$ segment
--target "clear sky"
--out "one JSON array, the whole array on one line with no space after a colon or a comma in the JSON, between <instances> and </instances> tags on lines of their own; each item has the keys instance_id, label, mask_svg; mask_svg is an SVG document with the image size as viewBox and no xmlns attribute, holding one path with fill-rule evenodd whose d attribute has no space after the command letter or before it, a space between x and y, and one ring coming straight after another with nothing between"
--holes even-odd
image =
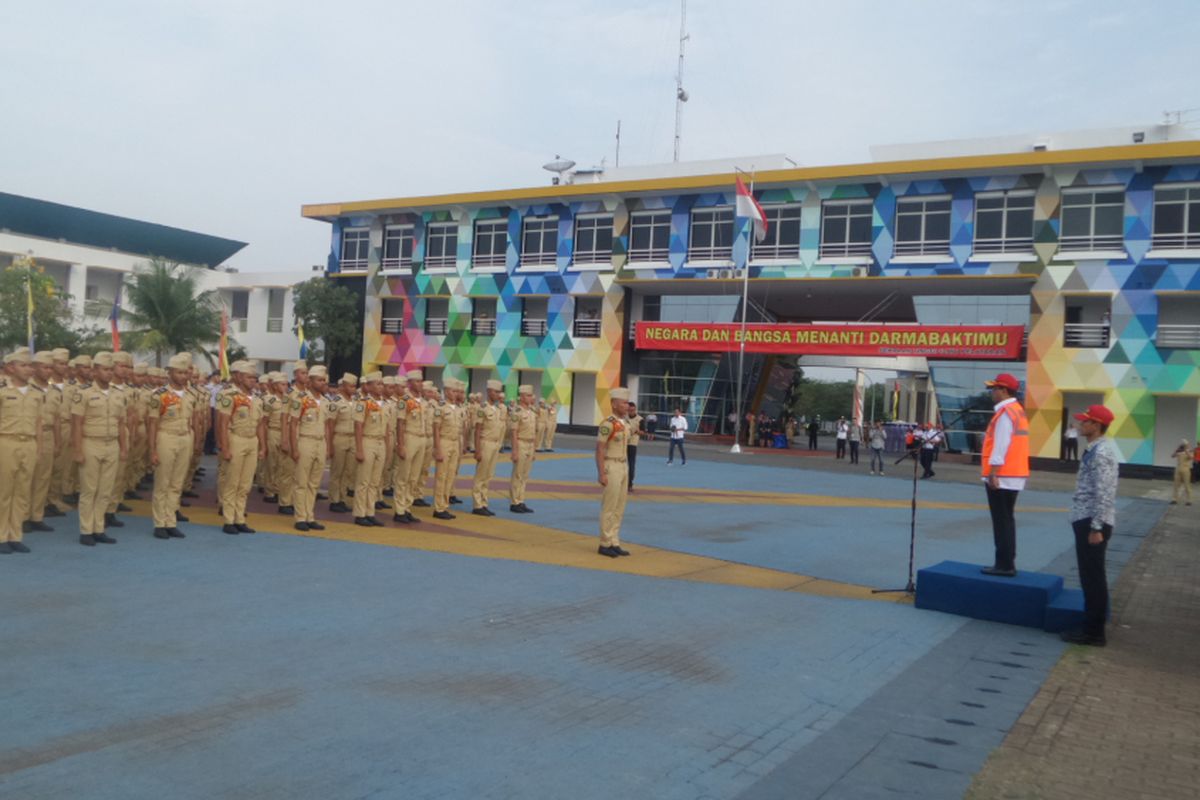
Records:
<instances>
[{"instance_id":1,"label":"clear sky","mask_svg":"<svg viewBox=\"0 0 1200 800\"><path fill-rule=\"evenodd\" d=\"M615 125L622 119L622 165L671 160L679 0L514 0L510 2L375 0L337 3L302 0L105 0L101 2L0 0L4 45L0 50L0 93L7 113L0 129L0 189L247 241L251 245L229 263L245 271L303 269L325 261L329 226L299 218L301 204L548 183L541 165L558 153L587 166L613 160ZM1164 110L1200 107L1200 4L1191 0L1044 0L856 2L849 0L690 0L683 157L690 160L782 151L804 164L862 162L871 144L1158 122Z\"/></svg>"}]
</instances>

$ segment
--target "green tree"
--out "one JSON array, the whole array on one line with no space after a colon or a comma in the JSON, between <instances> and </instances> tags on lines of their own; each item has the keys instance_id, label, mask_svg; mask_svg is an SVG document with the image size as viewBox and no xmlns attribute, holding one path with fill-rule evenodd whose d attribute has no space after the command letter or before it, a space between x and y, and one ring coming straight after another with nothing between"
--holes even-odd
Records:
<instances>
[{"instance_id":1,"label":"green tree","mask_svg":"<svg viewBox=\"0 0 1200 800\"><path fill-rule=\"evenodd\" d=\"M308 358L310 363L320 362L327 365L335 359L350 356L356 352L361 343L362 332L357 297L348 289L323 277L315 277L293 287L295 328L302 325L305 339L309 349Z\"/></svg>"},{"instance_id":2,"label":"green tree","mask_svg":"<svg viewBox=\"0 0 1200 800\"><path fill-rule=\"evenodd\" d=\"M55 281L38 268L32 259L21 258L0 273L0 349L9 350L28 343L28 301L31 293L34 307L33 316L35 347L40 350L65 347L77 353L83 334L70 325L70 296L59 291Z\"/></svg>"},{"instance_id":3,"label":"green tree","mask_svg":"<svg viewBox=\"0 0 1200 800\"><path fill-rule=\"evenodd\" d=\"M164 357L176 352L201 352L207 355L212 365L216 363L216 347L219 343L221 315L216 291L200 291L191 267L159 259L152 259L149 263L135 270L125 284L121 315L124 323L122 327L123 349L154 352L157 366L163 366ZM231 341L228 349L234 349Z\"/></svg>"}]
</instances>

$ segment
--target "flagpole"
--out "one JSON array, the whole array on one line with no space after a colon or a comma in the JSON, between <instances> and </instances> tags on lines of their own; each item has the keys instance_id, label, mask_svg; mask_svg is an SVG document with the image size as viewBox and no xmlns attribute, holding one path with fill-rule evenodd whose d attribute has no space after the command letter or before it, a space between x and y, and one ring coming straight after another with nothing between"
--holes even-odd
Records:
<instances>
[{"instance_id":1,"label":"flagpole","mask_svg":"<svg viewBox=\"0 0 1200 800\"><path fill-rule=\"evenodd\" d=\"M753 220L748 220L747 243L746 257L742 269L743 273L740 336L738 358L735 411L736 415L735 424L735 440L729 452L739 455L742 451L740 445L740 434L743 417L742 403L745 345L747 321L748 283L751 237L753 230ZM749 192L753 195L755 168L751 167Z\"/></svg>"}]
</instances>

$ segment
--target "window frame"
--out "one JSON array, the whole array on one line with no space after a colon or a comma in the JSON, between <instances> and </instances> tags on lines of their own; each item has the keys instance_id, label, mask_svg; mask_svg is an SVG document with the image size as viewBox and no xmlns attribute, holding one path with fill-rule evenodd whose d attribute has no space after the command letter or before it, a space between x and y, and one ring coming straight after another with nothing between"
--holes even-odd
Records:
<instances>
[{"instance_id":1,"label":"window frame","mask_svg":"<svg viewBox=\"0 0 1200 800\"><path fill-rule=\"evenodd\" d=\"M507 265L507 251L509 243L508 229L509 219L505 217L478 219L474 221L473 228L472 253L471 264L473 270L503 270ZM486 238L490 245L489 252L481 252L481 243ZM501 244L500 253L494 250L498 240ZM496 235L502 231L502 238Z\"/></svg>"},{"instance_id":2,"label":"window frame","mask_svg":"<svg viewBox=\"0 0 1200 800\"><path fill-rule=\"evenodd\" d=\"M425 250L423 264L423 268L425 272L454 271L457 267L457 257L458 241L460 225L453 221L427 222L425 229ZM436 238L443 241L443 252L435 256L430 253L430 243ZM444 247L446 241L451 242L450 252L446 253ZM450 231L450 236L443 235L444 231Z\"/></svg>"},{"instance_id":3,"label":"window frame","mask_svg":"<svg viewBox=\"0 0 1200 800\"><path fill-rule=\"evenodd\" d=\"M950 256L950 228L953 198L948 194L938 194L897 198L893 244L894 256L903 257L923 257L944 258ZM900 236L901 216L916 216L904 208L921 205L920 218L921 235L918 240L901 240ZM927 234L929 216L945 214L947 232L946 239L928 239ZM930 211L927 207L929 203L947 203L945 210Z\"/></svg>"},{"instance_id":4,"label":"window frame","mask_svg":"<svg viewBox=\"0 0 1200 800\"><path fill-rule=\"evenodd\" d=\"M1058 251L1062 253L1081 252L1124 252L1124 224L1126 197L1125 186L1100 186L1098 187L1074 187L1062 189L1060 194ZM1089 207L1089 233L1085 235L1065 235L1064 230L1067 205L1066 198L1090 195L1094 197ZM1097 208L1118 206L1121 212L1120 234L1096 234L1096 214ZM1122 196L1120 204L1111 203L1097 204L1094 196L1109 193L1118 193Z\"/></svg>"},{"instance_id":5,"label":"window frame","mask_svg":"<svg viewBox=\"0 0 1200 800\"><path fill-rule=\"evenodd\" d=\"M602 267L611 267L612 262L613 244L615 238L614 223L614 215L610 213L599 212L595 213L576 215L573 239L573 249L571 263L573 268ZM580 225L586 223L601 223L592 227L593 232L607 229L609 237L609 245L606 253L595 247L595 233L593 233L593 248L584 250L579 248L580 236Z\"/></svg>"},{"instance_id":6,"label":"window frame","mask_svg":"<svg viewBox=\"0 0 1200 800\"><path fill-rule=\"evenodd\" d=\"M557 251L559 240L559 226L560 218L556 215L544 215L540 216L527 216L522 221L520 264L521 268L554 268L557 264ZM530 234L536 232L530 231L531 224L539 226L540 230L536 231L539 248L536 252L528 252L526 245ZM548 233L553 239L553 244L548 253L545 248Z\"/></svg>"},{"instance_id":7,"label":"window frame","mask_svg":"<svg viewBox=\"0 0 1200 800\"><path fill-rule=\"evenodd\" d=\"M761 205L768 222L766 236L761 244L751 236L751 261L776 260L799 260L802 235L802 203L774 203ZM780 215L793 209L796 213L794 220L796 227L796 241L794 245L779 244L779 237L783 224L779 219L771 220L773 212ZM789 217L787 221L790 225L793 220Z\"/></svg>"},{"instance_id":8,"label":"window frame","mask_svg":"<svg viewBox=\"0 0 1200 800\"><path fill-rule=\"evenodd\" d=\"M410 223L385 226L383 232L383 246L381 252L381 271L411 269L415 247L415 227ZM398 255L394 257L388 257L389 246L398 239L399 243ZM405 255L405 246L407 242L407 255Z\"/></svg>"},{"instance_id":9,"label":"window frame","mask_svg":"<svg viewBox=\"0 0 1200 800\"><path fill-rule=\"evenodd\" d=\"M380 333L391 335L399 335L403 333L403 321L405 302L404 298L386 297L381 299ZM388 310L389 304L399 304L399 315L388 316ZM389 326L388 322L395 322L400 324L393 326Z\"/></svg>"},{"instance_id":10,"label":"window frame","mask_svg":"<svg viewBox=\"0 0 1200 800\"><path fill-rule=\"evenodd\" d=\"M973 255L1000 255L1007 254L1028 255L1033 253L1033 219L1036 208L1036 191L1029 189L1008 190L979 192L975 194L973 216ZM1001 235L999 239L981 240L978 236L979 226L980 200L998 199L1003 199L1003 206L999 209L1001 216ZM1008 201L1013 198L1020 199L1028 198L1032 201L1028 207L1030 218L1030 237L1010 237L1008 231L1011 208ZM995 211L995 209L984 209L985 213ZM1016 209L1023 211L1023 206Z\"/></svg>"},{"instance_id":11,"label":"window frame","mask_svg":"<svg viewBox=\"0 0 1200 800\"><path fill-rule=\"evenodd\" d=\"M687 262L718 262L723 264L732 261L733 233L735 214L733 206L713 206L692 209L689 214L689 226ZM696 239L698 230L708 229L708 244L697 244ZM721 230L727 231L728 244L716 244ZM697 215L712 215L712 221L697 221ZM728 216L727 221L721 218Z\"/></svg>"},{"instance_id":12,"label":"window frame","mask_svg":"<svg viewBox=\"0 0 1200 800\"><path fill-rule=\"evenodd\" d=\"M370 227L345 227L341 232L341 248L339 256L339 271L356 272L364 272L368 270L370 243ZM354 234L353 242L356 246L356 252L362 257L348 258L347 253L348 246L351 242L350 234Z\"/></svg>"},{"instance_id":13,"label":"window frame","mask_svg":"<svg viewBox=\"0 0 1200 800\"><path fill-rule=\"evenodd\" d=\"M649 209L630 213L629 246L627 252L627 262L632 265L659 265L669 263L670 249L670 240L673 212L668 209ZM649 219L650 237L650 246L646 248L635 248L633 243L635 231L639 223ZM666 242L663 247L654 247L654 234L657 229L665 230Z\"/></svg>"},{"instance_id":14,"label":"window frame","mask_svg":"<svg viewBox=\"0 0 1200 800\"><path fill-rule=\"evenodd\" d=\"M874 198L841 198L824 200L821 205L820 238L818 259L870 258L873 252L874 236ZM845 206L847 214L839 215L846 221L843 241L834 243L826 239L826 221L829 216L829 209L833 206ZM864 217L868 220L869 237L865 242L851 241L851 219ZM867 209L865 214L852 213L855 208Z\"/></svg>"},{"instance_id":15,"label":"window frame","mask_svg":"<svg viewBox=\"0 0 1200 800\"><path fill-rule=\"evenodd\" d=\"M1200 217L1200 182L1162 182L1154 186L1153 215L1151 227L1151 251L1200 251L1200 232L1189 233L1189 223L1193 212ZM1161 234L1156 230L1159 222L1159 205L1183 205L1181 232ZM1159 200L1159 191L1185 191L1183 200Z\"/></svg>"},{"instance_id":16,"label":"window frame","mask_svg":"<svg viewBox=\"0 0 1200 800\"><path fill-rule=\"evenodd\" d=\"M422 329L426 335L432 336L439 335L446 335L449 331L449 323L450 309L448 297L436 296L436 297L425 297L424 319L422 322ZM430 317L430 305L431 301L440 301L445 303L445 317ZM435 322L442 323L437 326L441 330L431 330L431 323Z\"/></svg>"}]
</instances>

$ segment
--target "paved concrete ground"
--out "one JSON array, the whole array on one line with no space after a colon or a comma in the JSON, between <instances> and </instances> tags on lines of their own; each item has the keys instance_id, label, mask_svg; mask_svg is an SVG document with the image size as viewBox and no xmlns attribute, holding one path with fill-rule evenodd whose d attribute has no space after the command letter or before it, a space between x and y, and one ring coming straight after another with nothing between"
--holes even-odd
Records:
<instances>
[{"instance_id":1,"label":"paved concrete ground","mask_svg":"<svg viewBox=\"0 0 1200 800\"><path fill-rule=\"evenodd\" d=\"M129 515L117 546L78 547L73 515L57 523L60 532L27 536L35 553L0 560L0 654L7 678L0 711L0 796L19 798L112 798L737 797L958 797L1016 721L1064 650L1056 636L914 609L868 587L902 585L906 576L910 482L768 460L743 461L735 468L696 449L686 468L658 464L646 447L623 538L635 556L615 562L595 555L595 467L583 452L557 454L534 465L533 515L510 516L501 497L494 521L465 516L450 522L368 529L337 523L320 537L295 535L282 516L256 513L257 536L225 536L204 497L192 507L185 541L154 541L147 518ZM922 483L918 566L949 558L985 562L992 548L982 493L966 476ZM1023 568L1070 570L1062 492L1029 492L1021 498L1019 563ZM1123 536L1114 544L1114 574L1163 511L1160 502L1122 499Z\"/></svg>"}]
</instances>

